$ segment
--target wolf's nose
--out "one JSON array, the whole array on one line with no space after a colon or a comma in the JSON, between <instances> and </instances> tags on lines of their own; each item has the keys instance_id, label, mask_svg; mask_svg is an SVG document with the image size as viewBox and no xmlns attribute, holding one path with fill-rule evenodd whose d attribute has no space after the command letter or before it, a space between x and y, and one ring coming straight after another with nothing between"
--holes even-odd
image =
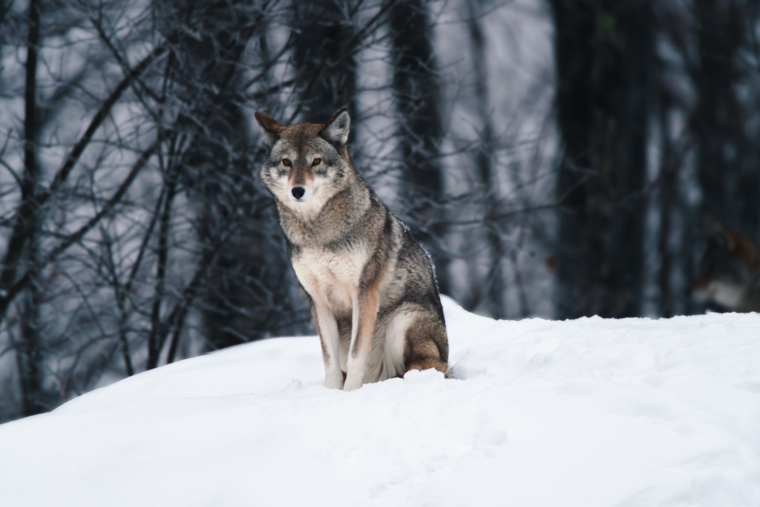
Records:
<instances>
[{"instance_id":1,"label":"wolf's nose","mask_svg":"<svg viewBox=\"0 0 760 507\"><path fill-rule=\"evenodd\" d=\"M301 187L294 187L292 190L292 194L296 199L300 199L305 193L305 189Z\"/></svg>"}]
</instances>

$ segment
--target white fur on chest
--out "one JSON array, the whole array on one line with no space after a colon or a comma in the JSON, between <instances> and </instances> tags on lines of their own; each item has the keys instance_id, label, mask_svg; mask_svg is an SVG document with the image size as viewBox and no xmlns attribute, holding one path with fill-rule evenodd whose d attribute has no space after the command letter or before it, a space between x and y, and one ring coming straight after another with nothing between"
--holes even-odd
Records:
<instances>
[{"instance_id":1,"label":"white fur on chest","mask_svg":"<svg viewBox=\"0 0 760 507\"><path fill-rule=\"evenodd\" d=\"M718 282L714 282L710 284L709 289L712 295L712 299L717 303L729 309L736 309L741 306L744 298L745 289L741 286L737 286Z\"/></svg>"},{"instance_id":2,"label":"white fur on chest","mask_svg":"<svg viewBox=\"0 0 760 507\"><path fill-rule=\"evenodd\" d=\"M293 266L299 281L312 298L316 298L334 310L351 311L356 293L364 267L368 259L367 248L360 244L351 248L337 252L320 249L303 249L293 260Z\"/></svg>"}]
</instances>

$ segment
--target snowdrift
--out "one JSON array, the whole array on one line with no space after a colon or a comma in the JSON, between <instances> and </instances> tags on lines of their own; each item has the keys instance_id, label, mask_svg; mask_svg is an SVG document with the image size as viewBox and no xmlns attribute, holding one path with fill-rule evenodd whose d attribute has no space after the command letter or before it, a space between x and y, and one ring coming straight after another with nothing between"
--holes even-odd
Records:
<instances>
[{"instance_id":1,"label":"snowdrift","mask_svg":"<svg viewBox=\"0 0 760 507\"><path fill-rule=\"evenodd\" d=\"M457 380L446 380L435 371L415 372L349 393L325 389L318 338L285 338L259 342L184 361L138 375L71 401L53 412L0 426L0 506L503 506L760 506L760 315L716 314L660 320L648 319L498 322L469 314L449 300L444 301Z\"/></svg>"}]
</instances>

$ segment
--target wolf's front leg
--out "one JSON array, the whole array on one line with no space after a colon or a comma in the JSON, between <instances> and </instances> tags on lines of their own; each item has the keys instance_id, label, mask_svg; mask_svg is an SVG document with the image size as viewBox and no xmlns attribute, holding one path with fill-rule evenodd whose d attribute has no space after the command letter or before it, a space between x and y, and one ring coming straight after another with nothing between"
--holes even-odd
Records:
<instances>
[{"instance_id":1,"label":"wolf's front leg","mask_svg":"<svg viewBox=\"0 0 760 507\"><path fill-rule=\"evenodd\" d=\"M367 360L371 345L378 308L379 293L376 287L372 287L359 293L353 303L352 335L347 366L347 376L343 390L349 391L360 388L363 384Z\"/></svg>"},{"instance_id":2,"label":"wolf's front leg","mask_svg":"<svg viewBox=\"0 0 760 507\"><path fill-rule=\"evenodd\" d=\"M327 388L343 389L343 374L340 367L339 344L339 335L337 323L332 311L324 305L316 302L310 298L311 308L311 312L317 328L321 344L323 359L325 370L325 384Z\"/></svg>"}]
</instances>

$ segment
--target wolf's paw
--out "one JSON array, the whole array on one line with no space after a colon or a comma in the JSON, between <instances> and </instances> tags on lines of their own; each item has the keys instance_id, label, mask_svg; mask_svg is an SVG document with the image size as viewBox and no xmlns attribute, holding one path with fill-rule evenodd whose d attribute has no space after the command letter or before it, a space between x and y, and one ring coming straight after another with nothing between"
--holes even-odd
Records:
<instances>
[{"instance_id":1,"label":"wolf's paw","mask_svg":"<svg viewBox=\"0 0 760 507\"><path fill-rule=\"evenodd\" d=\"M342 372L338 371L337 374L326 374L325 382L325 386L332 389L343 389L343 377Z\"/></svg>"},{"instance_id":2,"label":"wolf's paw","mask_svg":"<svg viewBox=\"0 0 760 507\"><path fill-rule=\"evenodd\" d=\"M361 380L354 377L355 378L353 378L349 375L344 385L343 390L346 391L351 391L357 389L358 389L362 386L362 382Z\"/></svg>"}]
</instances>

